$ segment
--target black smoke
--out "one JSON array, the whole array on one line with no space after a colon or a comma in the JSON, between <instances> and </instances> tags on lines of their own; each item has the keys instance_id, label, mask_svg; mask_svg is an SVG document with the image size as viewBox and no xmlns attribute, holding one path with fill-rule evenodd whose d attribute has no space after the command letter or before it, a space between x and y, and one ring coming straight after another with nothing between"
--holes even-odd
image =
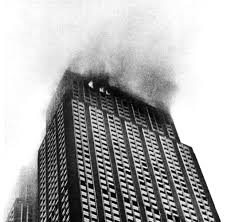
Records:
<instances>
[{"instance_id":1,"label":"black smoke","mask_svg":"<svg viewBox=\"0 0 227 222\"><path fill-rule=\"evenodd\" d=\"M128 9L127 14L122 13L115 17L106 18L97 25L94 26L87 36L86 40L76 51L71 62L70 67L71 71L86 75L91 73L99 75L101 73L108 74L111 85L117 86L126 91L140 98L153 105L160 106L167 108L169 107L175 94L177 89L176 78L176 64L181 52L181 42L179 40L182 36L176 37L176 33L171 28L171 22L164 19L165 17L159 12L157 13L154 8L144 8L139 10L135 9Z\"/></svg>"}]
</instances>

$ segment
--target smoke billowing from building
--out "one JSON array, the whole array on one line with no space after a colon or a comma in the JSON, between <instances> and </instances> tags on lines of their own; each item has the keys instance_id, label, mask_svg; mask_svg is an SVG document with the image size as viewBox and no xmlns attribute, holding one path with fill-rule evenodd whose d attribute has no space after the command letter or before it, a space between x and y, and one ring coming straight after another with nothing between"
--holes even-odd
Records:
<instances>
[{"instance_id":1,"label":"smoke billowing from building","mask_svg":"<svg viewBox=\"0 0 227 222\"><path fill-rule=\"evenodd\" d=\"M136 4L131 4L120 1L113 4L101 3L97 1L93 4L85 4L79 6L80 10L76 16L68 15L71 26L71 31L65 32L63 25L62 31L65 35L61 36L65 45L63 52L67 54L68 59L65 65L65 69L87 76L94 75L94 76L107 75L111 86L115 86L128 93L152 105L168 110L172 102L177 89L177 79L179 71L180 62L187 47L189 26L183 24L184 19L182 14L181 2L177 5L173 4L169 5L161 2L157 3L153 1L149 3L141 1ZM51 110L55 110L60 96L63 92L58 88L54 98L51 103L47 111L47 115L51 116ZM55 65L60 67L61 61L55 63ZM62 74L63 71L59 69L59 73ZM59 25L63 22L59 20ZM74 19L77 19L76 23Z\"/></svg>"},{"instance_id":2,"label":"smoke billowing from building","mask_svg":"<svg viewBox=\"0 0 227 222\"><path fill-rule=\"evenodd\" d=\"M194 20L186 15L190 13L190 6L187 6L187 13L185 13L185 5L184 1L175 1L169 4L164 1L135 1L131 3L124 1L105 2L88 0L83 3L72 3L71 7L76 10L69 11L62 18L58 17L51 19L51 27L55 29L56 39L49 39L60 45L56 46L57 50L48 61L48 66L52 64L54 57L58 58L57 53L62 53L62 57L61 61L56 61L55 65L60 67L58 74L62 74L62 62L66 61L65 69L69 63L69 68L73 71L84 74L91 73L107 73L110 77L110 83L121 87L126 91L138 96L152 104L162 104L168 108L177 89L176 79L176 75L180 60L187 46L190 26L189 20Z\"/></svg>"},{"instance_id":3,"label":"smoke billowing from building","mask_svg":"<svg viewBox=\"0 0 227 222\"><path fill-rule=\"evenodd\" d=\"M146 10L142 11L134 11L130 12L126 15L121 15L105 22L99 27L94 32L85 45L81 50L77 52L70 66L70 70L84 74L91 73L108 73L111 85L118 86L127 91L140 97L151 104L161 104L168 107L176 90L174 63L176 58L177 51L176 47L176 43L169 28L163 24L162 18L158 18L153 15L151 11Z\"/></svg>"}]
</instances>

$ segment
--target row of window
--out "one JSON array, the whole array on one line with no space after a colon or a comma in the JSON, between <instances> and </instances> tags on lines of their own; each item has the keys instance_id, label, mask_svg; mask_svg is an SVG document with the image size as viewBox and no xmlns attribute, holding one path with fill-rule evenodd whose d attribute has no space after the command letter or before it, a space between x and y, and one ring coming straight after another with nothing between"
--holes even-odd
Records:
<instances>
[{"instance_id":1,"label":"row of window","mask_svg":"<svg viewBox=\"0 0 227 222\"><path fill-rule=\"evenodd\" d=\"M113 149L117 167L120 184L124 205L127 221L130 222L136 221L138 222L142 220L136 195L135 189L133 183L132 176L129 163L128 160L127 153L124 141L120 119L114 116L110 115L108 115L108 121L110 130Z\"/></svg>"},{"instance_id":2,"label":"row of window","mask_svg":"<svg viewBox=\"0 0 227 222\"><path fill-rule=\"evenodd\" d=\"M84 88L83 86L84 94L84 98L85 102L89 103L93 106L97 106L98 102L97 104L97 100L98 92L94 90L92 90L92 88L87 86L87 85L84 81Z\"/></svg>"},{"instance_id":3,"label":"row of window","mask_svg":"<svg viewBox=\"0 0 227 222\"><path fill-rule=\"evenodd\" d=\"M69 205L68 190L67 186L68 182L67 173L66 158L65 143L64 132L63 109L63 105L61 104L58 109L56 118L52 122L46 136L46 146L45 143L45 139L42 144L39 151L39 218L41 222L45 222L48 220L54 221L58 221L60 215L59 211L61 208L62 220L64 222L69 221ZM47 215L46 208L48 211L48 215L49 219L47 219ZM61 204L58 204L60 200Z\"/></svg>"},{"instance_id":4,"label":"row of window","mask_svg":"<svg viewBox=\"0 0 227 222\"><path fill-rule=\"evenodd\" d=\"M69 220L69 205L68 190L67 186L68 182L67 172L66 157L65 142L64 129L63 110L63 105L61 104L58 109L57 114L57 119L58 143L59 163L60 184L60 196L61 206L62 222L68 222Z\"/></svg>"},{"instance_id":5,"label":"row of window","mask_svg":"<svg viewBox=\"0 0 227 222\"><path fill-rule=\"evenodd\" d=\"M207 199L206 196L204 189L201 182L193 160L190 152L190 148L187 146L183 144L178 144L178 148L180 152L186 170L192 187L198 204L204 221L213 222L214 220L214 218Z\"/></svg>"},{"instance_id":6,"label":"row of window","mask_svg":"<svg viewBox=\"0 0 227 222\"><path fill-rule=\"evenodd\" d=\"M146 128L147 128L146 118L146 114L144 110L139 106L136 106L136 105L132 103L132 108L135 120L136 123L141 125Z\"/></svg>"},{"instance_id":7,"label":"row of window","mask_svg":"<svg viewBox=\"0 0 227 222\"><path fill-rule=\"evenodd\" d=\"M47 133L47 148L45 148L45 142L42 143L39 154L39 200L40 222L46 221L46 204L48 204L48 214L52 221L58 221L59 217L59 199L61 202L61 212L63 221L69 221L69 209L67 183L68 183L67 172L63 114L63 106L61 105L57 112L56 121L53 121ZM74 127L78 169L80 179L81 197L84 221L98 221L96 200L88 138L84 104L75 100L72 103L73 111ZM102 194L105 217L106 221L120 221L119 211L111 164L107 142L103 116L102 111L90 106L89 108L91 120L93 137L95 149ZM112 115L107 114L114 154L118 171L120 185L122 193L126 215L128 222L136 220L141 222L141 217L132 178L124 142L124 138L120 119ZM160 213L158 209L146 160L142 144L138 127L131 123L125 122L126 129L142 197L148 221L160 221ZM168 221L175 221L175 218L179 217L160 151L155 134L147 129L143 128L143 134L153 170ZM190 194L187 187L176 153L173 142L166 137L160 136L161 143L182 210L184 214L186 221L198 221ZM214 218L193 161L189 148L182 144L178 144L178 148L197 201L204 221L213 222ZM164 134L163 126L160 119L160 115L152 111L148 111L149 117L153 130L158 132ZM116 102L119 116L123 117L130 120L129 103L116 97ZM136 123L145 126L146 125L144 112L132 104L132 108ZM112 97L106 94L101 97L102 109L110 111L113 104ZM97 105L97 95L91 91L84 92L87 96L87 101L92 105ZM169 138L175 138L174 131L174 126L169 122L164 119ZM59 167L57 164L57 155L59 159ZM58 185L58 178L61 180Z\"/></svg>"},{"instance_id":8,"label":"row of window","mask_svg":"<svg viewBox=\"0 0 227 222\"><path fill-rule=\"evenodd\" d=\"M47 133L47 166L48 174L47 178L48 188L48 214L52 221L58 221L59 215L59 211L58 204L59 200L58 183L57 161L57 153L56 134L56 128L55 119L54 119L51 124L50 128Z\"/></svg>"},{"instance_id":9,"label":"row of window","mask_svg":"<svg viewBox=\"0 0 227 222\"><path fill-rule=\"evenodd\" d=\"M131 150L135 167L136 171L137 178L139 183L141 193L144 205L147 218L148 221L161 221L160 212L158 208L151 180L150 175L145 157L145 156L140 137L139 131L137 126L129 122L125 122L128 137Z\"/></svg>"},{"instance_id":10,"label":"row of window","mask_svg":"<svg viewBox=\"0 0 227 222\"><path fill-rule=\"evenodd\" d=\"M80 102L73 100L72 106L73 108L74 131L75 135L76 151L77 163L80 182L81 200L82 206L83 221L91 221L93 222L98 221L97 211L97 207L93 176L91 160L89 145L87 133L87 128L85 116L85 111L84 104Z\"/></svg>"},{"instance_id":11,"label":"row of window","mask_svg":"<svg viewBox=\"0 0 227 222\"><path fill-rule=\"evenodd\" d=\"M167 132L169 137L173 139L175 139L175 133L174 132L172 123L168 122L167 121L165 125L166 125Z\"/></svg>"},{"instance_id":12,"label":"row of window","mask_svg":"<svg viewBox=\"0 0 227 222\"><path fill-rule=\"evenodd\" d=\"M125 100L127 99L122 99L119 97L115 97L115 99L117 107L118 114L119 116L124 118L129 121L131 120L129 108L129 103Z\"/></svg>"},{"instance_id":13,"label":"row of window","mask_svg":"<svg viewBox=\"0 0 227 222\"><path fill-rule=\"evenodd\" d=\"M46 169L47 171L46 164L46 156L45 139L40 146L39 157L39 214L40 222L44 222L46 219L46 183Z\"/></svg>"},{"instance_id":14,"label":"row of window","mask_svg":"<svg viewBox=\"0 0 227 222\"><path fill-rule=\"evenodd\" d=\"M115 105L113 99L115 99L118 115L123 118L129 121L131 120L130 113L130 105L133 112L134 118L136 123L146 128L147 128L147 122L146 117L147 115L153 130L158 132L161 134L165 134L164 128L164 124L166 128L167 136L173 139L177 139L176 138L174 127L172 122L162 113L158 112L155 108L151 107L146 107L145 109L139 105L137 105L131 101L127 101L127 99L123 99L119 97L115 97L105 91L101 90L102 88L98 90L93 88L93 84L92 81L88 83L84 82L81 85L78 81L74 81L73 86L73 99L79 99L79 90L81 86L83 90L84 98L85 102L89 103L93 106L97 107L98 103L98 97L100 97L102 109L112 114L114 113L114 107Z\"/></svg>"},{"instance_id":15,"label":"row of window","mask_svg":"<svg viewBox=\"0 0 227 222\"><path fill-rule=\"evenodd\" d=\"M79 82L78 81L74 81L73 84L73 98L77 100L79 100Z\"/></svg>"},{"instance_id":16,"label":"row of window","mask_svg":"<svg viewBox=\"0 0 227 222\"><path fill-rule=\"evenodd\" d=\"M156 136L153 132L146 130L148 129L143 129L143 133L145 140L146 145L149 155L153 170L158 187L162 202L168 221L172 221L172 222L176 221L174 219L175 217L179 217L176 206L175 202L171 189L166 172L163 161L157 141Z\"/></svg>"},{"instance_id":17,"label":"row of window","mask_svg":"<svg viewBox=\"0 0 227 222\"><path fill-rule=\"evenodd\" d=\"M114 113L114 109L112 97L111 95L104 93L100 93L100 96L102 109L112 114Z\"/></svg>"},{"instance_id":18,"label":"row of window","mask_svg":"<svg viewBox=\"0 0 227 222\"><path fill-rule=\"evenodd\" d=\"M165 122L165 124L167 132L167 136L172 139L177 139L177 135L176 134L174 125L172 121L171 122L171 118L170 116L166 114L167 115L163 115Z\"/></svg>"},{"instance_id":19,"label":"row of window","mask_svg":"<svg viewBox=\"0 0 227 222\"><path fill-rule=\"evenodd\" d=\"M98 169L99 177L100 184L104 210L105 221L108 222L116 221L120 221L119 209L117 200L116 191L114 183L113 174L110 160L109 149L107 142L105 128L103 120L103 115L102 111L92 107L88 107L90 108L90 113L92 128L93 138L95 150Z\"/></svg>"},{"instance_id":20,"label":"row of window","mask_svg":"<svg viewBox=\"0 0 227 222\"><path fill-rule=\"evenodd\" d=\"M152 130L156 131L160 134L164 134L164 130L163 125L164 123L163 118L160 113L158 113L154 108L153 110L150 106L149 108L147 107L148 116L150 124L151 124Z\"/></svg>"},{"instance_id":21,"label":"row of window","mask_svg":"<svg viewBox=\"0 0 227 222\"><path fill-rule=\"evenodd\" d=\"M160 136L160 140L164 151L168 166L171 173L171 176L173 180L177 193L185 218L187 222L197 221L197 216L193 205L192 200L185 181L176 153L172 140L162 136Z\"/></svg>"}]
</instances>

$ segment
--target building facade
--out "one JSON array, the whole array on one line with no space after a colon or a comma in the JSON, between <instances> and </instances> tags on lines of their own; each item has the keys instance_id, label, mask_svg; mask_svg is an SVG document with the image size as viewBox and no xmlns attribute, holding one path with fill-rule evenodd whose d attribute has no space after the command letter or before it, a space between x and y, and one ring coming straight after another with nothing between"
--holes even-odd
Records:
<instances>
[{"instance_id":1,"label":"building facade","mask_svg":"<svg viewBox=\"0 0 227 222\"><path fill-rule=\"evenodd\" d=\"M16 186L16 197L9 212L6 222L37 222L37 180L36 171L32 168L23 167L20 172L19 178L18 178Z\"/></svg>"},{"instance_id":2,"label":"building facade","mask_svg":"<svg viewBox=\"0 0 227 222\"><path fill-rule=\"evenodd\" d=\"M220 221L195 155L191 147L181 143L170 115L164 111L146 104L107 84L108 79L104 77L84 77L67 71L60 84L47 116L47 125L46 134L40 147L38 155L38 214L39 222L84 222L91 221L110 222L114 221L131 222L157 222L161 221L176 222L216 222Z\"/></svg>"},{"instance_id":3,"label":"building facade","mask_svg":"<svg viewBox=\"0 0 227 222\"><path fill-rule=\"evenodd\" d=\"M11 208L7 218L6 222L36 222L36 218L35 216L36 214L34 205L22 198L16 198Z\"/></svg>"}]
</instances>

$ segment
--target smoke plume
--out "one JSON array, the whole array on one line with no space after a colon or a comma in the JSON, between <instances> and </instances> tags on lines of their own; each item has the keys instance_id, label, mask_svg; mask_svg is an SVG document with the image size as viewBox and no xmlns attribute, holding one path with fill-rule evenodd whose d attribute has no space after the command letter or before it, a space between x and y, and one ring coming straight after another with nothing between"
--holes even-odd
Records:
<instances>
[{"instance_id":1,"label":"smoke plume","mask_svg":"<svg viewBox=\"0 0 227 222\"><path fill-rule=\"evenodd\" d=\"M131 94L140 98L153 105L160 105L168 108L177 89L176 80L176 69L177 59L179 59L182 48L182 35L178 35L180 31L175 29L179 27L175 19L169 20L168 15L164 15L166 8L155 5L143 5L139 8L135 7L127 8L127 14L123 9L115 16L111 15L105 16L88 30L86 37L82 44L75 51L70 66L71 71L78 72L85 75L89 73L97 74L106 73L109 75L111 85L117 86Z\"/></svg>"}]
</instances>

